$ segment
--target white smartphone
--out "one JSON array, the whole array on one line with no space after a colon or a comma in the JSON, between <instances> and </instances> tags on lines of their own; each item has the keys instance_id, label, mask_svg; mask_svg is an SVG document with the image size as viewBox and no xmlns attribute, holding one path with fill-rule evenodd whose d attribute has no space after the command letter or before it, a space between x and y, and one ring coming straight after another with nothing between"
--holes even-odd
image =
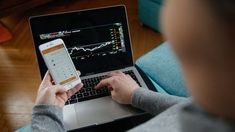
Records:
<instances>
[{"instance_id":1,"label":"white smartphone","mask_svg":"<svg viewBox=\"0 0 235 132\"><path fill-rule=\"evenodd\" d=\"M43 44L39 46L39 49L51 75L55 83L55 84L59 84L64 86L66 90L68 90L72 88L76 85L82 82L79 76L80 76L76 70L76 69L69 54L65 45L62 39L57 39Z\"/></svg>"}]
</instances>

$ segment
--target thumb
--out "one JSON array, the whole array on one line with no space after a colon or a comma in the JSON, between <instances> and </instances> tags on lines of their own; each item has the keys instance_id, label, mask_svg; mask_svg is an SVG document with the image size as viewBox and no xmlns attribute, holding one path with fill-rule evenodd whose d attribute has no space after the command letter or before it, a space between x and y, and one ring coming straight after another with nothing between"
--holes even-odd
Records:
<instances>
[{"instance_id":1,"label":"thumb","mask_svg":"<svg viewBox=\"0 0 235 132\"><path fill-rule=\"evenodd\" d=\"M52 86L52 80L51 76L48 71L47 71L42 81L42 85L43 84L47 86Z\"/></svg>"}]
</instances>

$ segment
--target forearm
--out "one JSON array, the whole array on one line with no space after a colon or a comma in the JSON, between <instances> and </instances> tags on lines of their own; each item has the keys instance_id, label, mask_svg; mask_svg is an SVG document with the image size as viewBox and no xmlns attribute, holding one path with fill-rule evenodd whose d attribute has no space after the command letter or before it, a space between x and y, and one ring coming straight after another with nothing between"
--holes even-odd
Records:
<instances>
[{"instance_id":1,"label":"forearm","mask_svg":"<svg viewBox=\"0 0 235 132\"><path fill-rule=\"evenodd\" d=\"M32 131L37 132L46 132L51 131L64 132L65 130L63 122L62 108L56 106L48 105L37 105L33 107L32 122Z\"/></svg>"},{"instance_id":2,"label":"forearm","mask_svg":"<svg viewBox=\"0 0 235 132\"><path fill-rule=\"evenodd\" d=\"M156 115L160 113L173 105L187 100L187 98L180 97L168 95L161 94L156 92L153 92L149 90L142 88L138 88L140 89L135 90L132 97L132 104L133 106L141 109L147 112L148 112L153 115Z\"/></svg>"}]
</instances>

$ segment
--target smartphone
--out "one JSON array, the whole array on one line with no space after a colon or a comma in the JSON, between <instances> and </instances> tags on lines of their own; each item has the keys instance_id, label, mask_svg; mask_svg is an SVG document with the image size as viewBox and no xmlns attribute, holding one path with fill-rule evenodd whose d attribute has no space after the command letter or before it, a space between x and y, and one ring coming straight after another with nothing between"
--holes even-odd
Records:
<instances>
[{"instance_id":1,"label":"smartphone","mask_svg":"<svg viewBox=\"0 0 235 132\"><path fill-rule=\"evenodd\" d=\"M45 63L46 64L51 75L56 85L57 84L62 85L64 86L66 90L68 90L72 88L76 85L80 83L81 83L80 75L78 74L71 58L64 43L62 39L57 39L40 45L39 48L40 51Z\"/></svg>"}]
</instances>

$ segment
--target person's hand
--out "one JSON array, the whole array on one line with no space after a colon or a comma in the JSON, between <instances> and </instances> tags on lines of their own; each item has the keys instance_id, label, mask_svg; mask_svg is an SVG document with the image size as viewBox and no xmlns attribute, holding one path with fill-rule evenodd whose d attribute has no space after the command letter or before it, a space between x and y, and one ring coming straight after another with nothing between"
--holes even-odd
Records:
<instances>
[{"instance_id":1,"label":"person's hand","mask_svg":"<svg viewBox=\"0 0 235 132\"><path fill-rule=\"evenodd\" d=\"M41 83L38 91L37 98L35 103L36 105L40 104L51 105L55 105L61 107L63 107L68 99L69 98L83 87L83 84L81 83L77 85L73 88L67 91L66 90L62 85L53 85L51 75L50 77L49 72L47 72L44 77L43 81Z\"/></svg>"},{"instance_id":2,"label":"person's hand","mask_svg":"<svg viewBox=\"0 0 235 132\"><path fill-rule=\"evenodd\" d=\"M108 75L109 77L105 79L104 79L94 88L99 89L104 87L108 87L111 91L111 93L112 99L116 101L121 104L131 104L131 100L134 90L140 87L130 76L123 73L119 71L115 72L113 72Z\"/></svg>"}]
</instances>

